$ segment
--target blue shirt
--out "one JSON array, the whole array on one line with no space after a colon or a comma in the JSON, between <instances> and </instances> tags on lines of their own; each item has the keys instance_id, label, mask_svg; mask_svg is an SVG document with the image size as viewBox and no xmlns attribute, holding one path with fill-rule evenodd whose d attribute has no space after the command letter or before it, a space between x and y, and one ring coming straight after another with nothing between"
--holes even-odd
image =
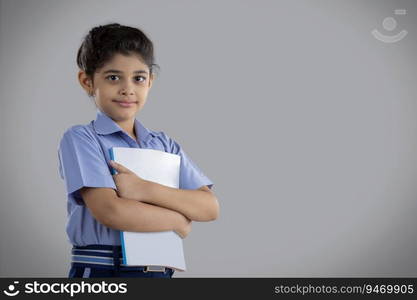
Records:
<instances>
[{"instance_id":1,"label":"blue shirt","mask_svg":"<svg viewBox=\"0 0 417 300\"><path fill-rule=\"evenodd\" d=\"M75 125L68 129L63 135L58 148L59 170L61 178L65 181L67 196L67 214L68 218L66 228L69 241L72 245L83 246L91 244L120 245L120 231L109 228L103 225L92 216L84 203L79 191L83 187L99 187L116 189L109 165L109 148L114 147L125 147L154 149L176 154L181 156L179 189L197 189L205 185L212 189L213 183L191 160L182 149L180 145L161 131L157 132L146 128L136 119L134 123L137 140L128 135L122 128L103 112L97 109L97 119L86 125Z\"/></svg>"}]
</instances>

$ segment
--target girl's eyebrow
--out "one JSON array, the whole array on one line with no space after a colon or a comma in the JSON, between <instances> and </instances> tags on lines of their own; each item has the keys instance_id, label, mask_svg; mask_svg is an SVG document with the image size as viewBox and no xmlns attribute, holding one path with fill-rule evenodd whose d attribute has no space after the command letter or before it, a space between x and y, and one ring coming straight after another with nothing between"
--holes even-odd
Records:
<instances>
[{"instance_id":1,"label":"girl's eyebrow","mask_svg":"<svg viewBox=\"0 0 417 300\"><path fill-rule=\"evenodd\" d=\"M123 73L123 72L118 70L110 69L111 70L107 70L103 72L103 74L112 73ZM137 70L132 73L136 74L140 74L143 73L147 74L149 73L145 70Z\"/></svg>"}]
</instances>

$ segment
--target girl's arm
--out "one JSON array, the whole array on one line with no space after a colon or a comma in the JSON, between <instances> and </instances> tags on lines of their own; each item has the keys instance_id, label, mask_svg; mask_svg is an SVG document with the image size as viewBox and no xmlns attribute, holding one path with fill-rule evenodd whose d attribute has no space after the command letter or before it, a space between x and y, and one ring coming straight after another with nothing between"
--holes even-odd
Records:
<instances>
[{"instance_id":1,"label":"girl's arm","mask_svg":"<svg viewBox=\"0 0 417 300\"><path fill-rule=\"evenodd\" d=\"M115 230L139 232L176 231L184 239L191 230L191 221L181 214L175 211L168 209L126 198L120 198L114 190L110 188L96 188L84 187L79 191L86 205L89 209L94 218L104 225Z\"/></svg>"},{"instance_id":2,"label":"girl's arm","mask_svg":"<svg viewBox=\"0 0 417 300\"><path fill-rule=\"evenodd\" d=\"M195 221L212 221L218 218L219 214L219 206L217 198L213 192L206 186L202 186L197 190L173 188L153 182L142 179L133 172L122 165L111 161L111 166L117 170L118 174L112 176L117 187L117 192L119 196L151 204L179 212L189 219Z\"/></svg>"},{"instance_id":3,"label":"girl's arm","mask_svg":"<svg viewBox=\"0 0 417 300\"><path fill-rule=\"evenodd\" d=\"M141 201L179 212L191 220L196 221L212 221L218 218L219 212L219 206L217 198L211 190L206 185L197 190L190 190L173 188L156 183L148 181L147 196Z\"/></svg>"}]
</instances>

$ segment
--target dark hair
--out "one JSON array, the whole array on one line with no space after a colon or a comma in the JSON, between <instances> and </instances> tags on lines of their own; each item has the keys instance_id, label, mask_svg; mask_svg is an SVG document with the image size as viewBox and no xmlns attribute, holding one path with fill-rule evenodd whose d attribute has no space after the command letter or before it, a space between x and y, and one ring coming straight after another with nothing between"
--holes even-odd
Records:
<instances>
[{"instance_id":1,"label":"dark hair","mask_svg":"<svg viewBox=\"0 0 417 300\"><path fill-rule=\"evenodd\" d=\"M117 53L128 55L133 53L139 55L141 59L148 67L151 73L155 73L155 69L159 69L158 65L154 63L154 51L152 42L140 29L121 25L117 23L113 23L105 25L93 27L85 37L77 53L77 64L92 80L97 69L99 69Z\"/></svg>"}]
</instances>

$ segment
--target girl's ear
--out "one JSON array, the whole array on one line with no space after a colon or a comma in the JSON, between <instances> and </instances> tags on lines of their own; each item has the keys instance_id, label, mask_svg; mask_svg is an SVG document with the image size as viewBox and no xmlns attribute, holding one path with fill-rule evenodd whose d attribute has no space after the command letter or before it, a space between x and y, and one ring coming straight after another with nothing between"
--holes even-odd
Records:
<instances>
[{"instance_id":1,"label":"girl's ear","mask_svg":"<svg viewBox=\"0 0 417 300\"><path fill-rule=\"evenodd\" d=\"M78 79L80 84L85 91L90 95L93 91L93 86L91 81L83 70L80 70L78 73Z\"/></svg>"},{"instance_id":2,"label":"girl's ear","mask_svg":"<svg viewBox=\"0 0 417 300\"><path fill-rule=\"evenodd\" d=\"M90 97L94 96L94 89L92 80L91 80L83 70L79 70L78 75L78 79L82 87Z\"/></svg>"}]
</instances>

